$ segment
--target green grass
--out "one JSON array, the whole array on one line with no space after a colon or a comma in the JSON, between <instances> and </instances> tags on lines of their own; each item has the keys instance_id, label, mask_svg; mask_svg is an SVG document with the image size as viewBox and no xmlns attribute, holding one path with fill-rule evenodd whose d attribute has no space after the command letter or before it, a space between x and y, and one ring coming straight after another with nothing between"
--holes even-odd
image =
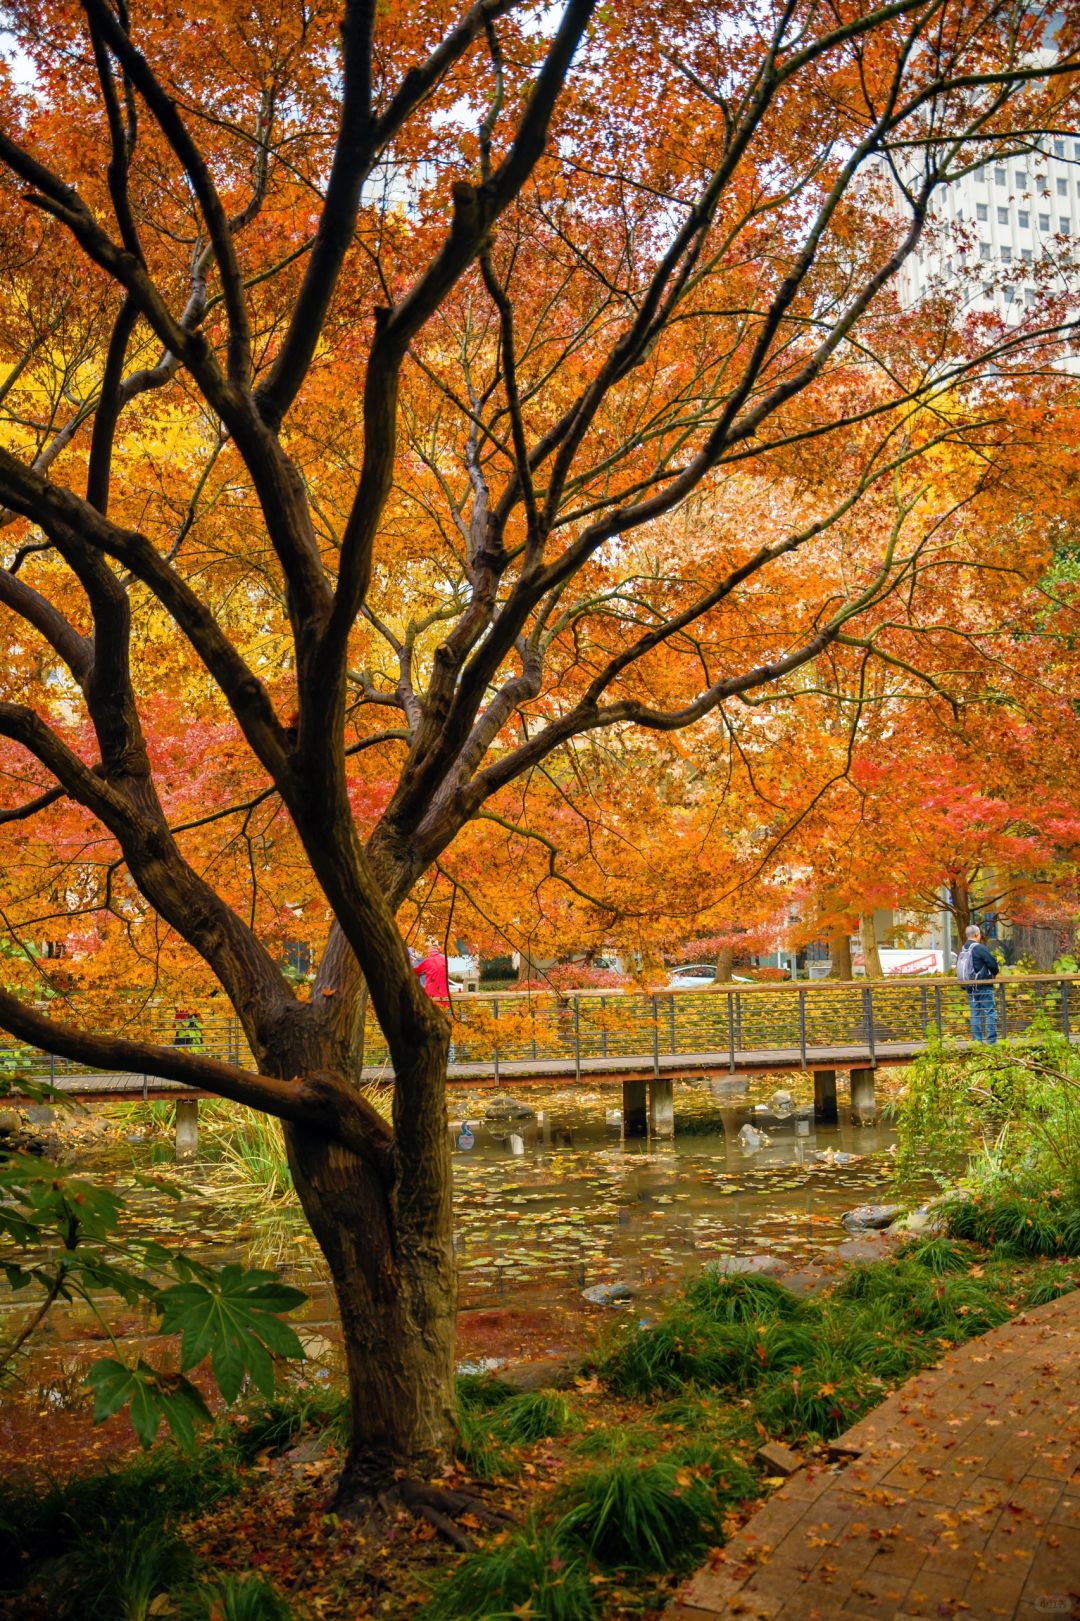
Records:
<instances>
[{"instance_id":1,"label":"green grass","mask_svg":"<svg viewBox=\"0 0 1080 1621\"><path fill-rule=\"evenodd\" d=\"M1017 1257L1080 1257L1080 1203L1058 1190L1038 1193L1017 1185L1002 1188L990 1194L948 1200L941 1206L941 1215L950 1236L978 1244L986 1248L1004 1247L1002 1253Z\"/></svg>"},{"instance_id":2,"label":"green grass","mask_svg":"<svg viewBox=\"0 0 1080 1621\"><path fill-rule=\"evenodd\" d=\"M426 1621L514 1621L525 1614L534 1621L588 1621L598 1613L587 1561L558 1528L529 1521L519 1532L499 1536L487 1547L467 1557L447 1580L441 1583L422 1612Z\"/></svg>"},{"instance_id":3,"label":"green grass","mask_svg":"<svg viewBox=\"0 0 1080 1621\"><path fill-rule=\"evenodd\" d=\"M708 1269L703 1275L689 1284L685 1292L685 1298L690 1308L719 1322L738 1323L759 1322L765 1319L781 1319L792 1320L806 1315L806 1302L770 1277L751 1275L724 1275Z\"/></svg>"},{"instance_id":4,"label":"green grass","mask_svg":"<svg viewBox=\"0 0 1080 1621\"><path fill-rule=\"evenodd\" d=\"M610 1567L662 1572L688 1566L720 1536L721 1502L703 1473L667 1456L650 1462L625 1456L572 1477L558 1493L557 1506L562 1511L559 1532L578 1541L591 1557Z\"/></svg>"},{"instance_id":5,"label":"green grass","mask_svg":"<svg viewBox=\"0 0 1080 1621\"><path fill-rule=\"evenodd\" d=\"M79 1527L80 1535L61 1556L45 1565L37 1574L50 1595L50 1613L61 1621L146 1621L153 1601L190 1581L193 1569L192 1555L180 1537L152 1519L143 1524L132 1518L113 1524L104 1519L92 1520Z\"/></svg>"},{"instance_id":6,"label":"green grass","mask_svg":"<svg viewBox=\"0 0 1080 1621\"><path fill-rule=\"evenodd\" d=\"M201 1584L183 1598L176 1611L177 1621L292 1621L294 1612L277 1591L263 1578L255 1573L242 1576L228 1575L221 1579Z\"/></svg>"}]
</instances>

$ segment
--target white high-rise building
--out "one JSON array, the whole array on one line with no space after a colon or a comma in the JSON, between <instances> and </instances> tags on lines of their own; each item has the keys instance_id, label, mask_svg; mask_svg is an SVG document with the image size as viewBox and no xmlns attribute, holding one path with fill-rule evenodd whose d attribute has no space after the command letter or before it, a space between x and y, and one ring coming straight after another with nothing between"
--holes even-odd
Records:
<instances>
[{"instance_id":1,"label":"white high-rise building","mask_svg":"<svg viewBox=\"0 0 1080 1621\"><path fill-rule=\"evenodd\" d=\"M1046 297L1064 297L1080 311L1080 136L1047 136L1034 151L993 161L937 188L924 235L897 277L902 307L911 308L928 293L957 300L957 314L997 312L1009 324L1017 323ZM898 217L910 216L910 205L891 171L882 167Z\"/></svg>"}]
</instances>

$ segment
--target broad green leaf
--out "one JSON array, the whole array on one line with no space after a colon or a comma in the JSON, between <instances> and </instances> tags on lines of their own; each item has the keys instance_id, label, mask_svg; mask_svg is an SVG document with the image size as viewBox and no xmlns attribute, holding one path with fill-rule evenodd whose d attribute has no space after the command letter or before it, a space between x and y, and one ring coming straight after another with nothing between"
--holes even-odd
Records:
<instances>
[{"instance_id":1,"label":"broad green leaf","mask_svg":"<svg viewBox=\"0 0 1080 1621\"><path fill-rule=\"evenodd\" d=\"M156 1300L162 1315L162 1332L181 1334L181 1368L188 1371L209 1357L215 1378L227 1403L237 1398L248 1376L264 1394L271 1395L275 1377L270 1352L300 1359L304 1354L297 1336L276 1314L293 1309L306 1298L301 1292L279 1283L272 1274L231 1264L216 1272L200 1267L198 1277L162 1290Z\"/></svg>"}]
</instances>

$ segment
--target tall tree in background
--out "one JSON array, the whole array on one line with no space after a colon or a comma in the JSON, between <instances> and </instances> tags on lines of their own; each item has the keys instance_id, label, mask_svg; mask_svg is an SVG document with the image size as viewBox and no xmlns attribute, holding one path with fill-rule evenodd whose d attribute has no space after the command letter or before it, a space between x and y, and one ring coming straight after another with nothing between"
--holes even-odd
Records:
<instances>
[{"instance_id":1,"label":"tall tree in background","mask_svg":"<svg viewBox=\"0 0 1080 1621\"><path fill-rule=\"evenodd\" d=\"M283 1119L298 1192L335 1279L354 1409L343 1501L378 1492L437 1507L427 1480L451 1441L455 1287L444 1088L449 1026L411 974L397 914L466 824L488 809L509 820L533 776L566 781L577 741L606 727L672 733L699 722L723 735L763 691L787 694L830 649L857 695L894 642L940 606L933 575L944 559L973 579L988 560L972 523L1023 406L1052 395L1061 312L1049 297L1019 328L957 319L943 301L904 316L892 283L923 232L934 192L972 163L1030 148L1037 131L1068 126L1074 94L1075 7L1044 51L1050 9L986 0L896 0L879 6L648 1L628 7L484 0L459 13L441 0L320 0L271 15L227 0L211 8L16 0L5 9L17 53L3 88L1 247L6 286L0 499L7 509L0 597L10 655L0 713L15 891L21 848L64 839L54 909L118 925L136 977L149 939L171 936L209 968L241 1019L257 1068L247 1071L35 1011L32 994L0 993L0 1023L23 1039L84 1062L185 1080ZM296 994L232 851L248 849L256 805L288 821L303 897L331 917L310 999ZM175 771L214 736L251 792L177 821ZM392 1130L354 1087L365 986L393 1057ZM909 200L903 219L883 206L880 165L893 165ZM200 858L208 825L221 830L221 860Z\"/></svg>"}]
</instances>

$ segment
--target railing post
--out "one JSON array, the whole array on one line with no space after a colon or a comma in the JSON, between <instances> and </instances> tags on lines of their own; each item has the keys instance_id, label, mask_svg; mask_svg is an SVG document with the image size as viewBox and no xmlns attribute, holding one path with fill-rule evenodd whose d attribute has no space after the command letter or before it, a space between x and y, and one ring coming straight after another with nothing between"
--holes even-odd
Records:
<instances>
[{"instance_id":1,"label":"railing post","mask_svg":"<svg viewBox=\"0 0 1080 1621\"><path fill-rule=\"evenodd\" d=\"M1000 1035L1002 1039L1007 1038L1007 1011L1006 988L1004 980L999 980L998 985L1000 992Z\"/></svg>"},{"instance_id":2,"label":"railing post","mask_svg":"<svg viewBox=\"0 0 1080 1621\"><path fill-rule=\"evenodd\" d=\"M499 1085L499 1049L497 1025L498 1021L498 998L493 998L493 1020L495 1024L493 1054L494 1074L495 1084Z\"/></svg>"},{"instance_id":3,"label":"railing post","mask_svg":"<svg viewBox=\"0 0 1080 1621\"><path fill-rule=\"evenodd\" d=\"M735 1055L734 1001L733 993L729 991L727 995L729 1062L729 1072L734 1073L736 1068Z\"/></svg>"},{"instance_id":4,"label":"railing post","mask_svg":"<svg viewBox=\"0 0 1080 1621\"><path fill-rule=\"evenodd\" d=\"M868 1035L868 1046L872 1065L876 1058L872 987L868 984L863 991L864 1006Z\"/></svg>"},{"instance_id":5,"label":"railing post","mask_svg":"<svg viewBox=\"0 0 1080 1621\"><path fill-rule=\"evenodd\" d=\"M601 1033L601 1056L606 1058L608 1055L608 1036L606 1020L603 1016L606 1009L606 995L601 995L602 1026Z\"/></svg>"},{"instance_id":6,"label":"railing post","mask_svg":"<svg viewBox=\"0 0 1080 1621\"><path fill-rule=\"evenodd\" d=\"M580 1028L580 996L574 996L574 1021L575 1079L580 1085L581 1075Z\"/></svg>"},{"instance_id":7,"label":"railing post","mask_svg":"<svg viewBox=\"0 0 1080 1621\"><path fill-rule=\"evenodd\" d=\"M669 1023L670 1049L673 1056L677 1052L676 1035L676 993L672 990L669 994L670 1005L669 1012Z\"/></svg>"},{"instance_id":8,"label":"railing post","mask_svg":"<svg viewBox=\"0 0 1080 1621\"><path fill-rule=\"evenodd\" d=\"M800 986L798 992L798 1016L800 1056L802 1068L806 1070L806 1022L805 987Z\"/></svg>"},{"instance_id":9,"label":"railing post","mask_svg":"<svg viewBox=\"0 0 1080 1621\"><path fill-rule=\"evenodd\" d=\"M653 1031L653 1076L659 1078L659 1059L658 998L657 994L653 992L652 997Z\"/></svg>"},{"instance_id":10,"label":"railing post","mask_svg":"<svg viewBox=\"0 0 1080 1621\"><path fill-rule=\"evenodd\" d=\"M921 1016L922 1032L924 1041L926 1040L928 1032L928 1006L927 987L923 984L920 988Z\"/></svg>"},{"instance_id":11,"label":"railing post","mask_svg":"<svg viewBox=\"0 0 1080 1621\"><path fill-rule=\"evenodd\" d=\"M940 1040L943 1034L942 1025L942 989L940 984L936 984L934 988L935 996L935 1015L937 1035Z\"/></svg>"},{"instance_id":12,"label":"railing post","mask_svg":"<svg viewBox=\"0 0 1080 1621\"><path fill-rule=\"evenodd\" d=\"M1064 978L1061 985L1061 1005L1063 1033L1067 1039L1071 1039L1069 998L1070 990L1070 982Z\"/></svg>"}]
</instances>

